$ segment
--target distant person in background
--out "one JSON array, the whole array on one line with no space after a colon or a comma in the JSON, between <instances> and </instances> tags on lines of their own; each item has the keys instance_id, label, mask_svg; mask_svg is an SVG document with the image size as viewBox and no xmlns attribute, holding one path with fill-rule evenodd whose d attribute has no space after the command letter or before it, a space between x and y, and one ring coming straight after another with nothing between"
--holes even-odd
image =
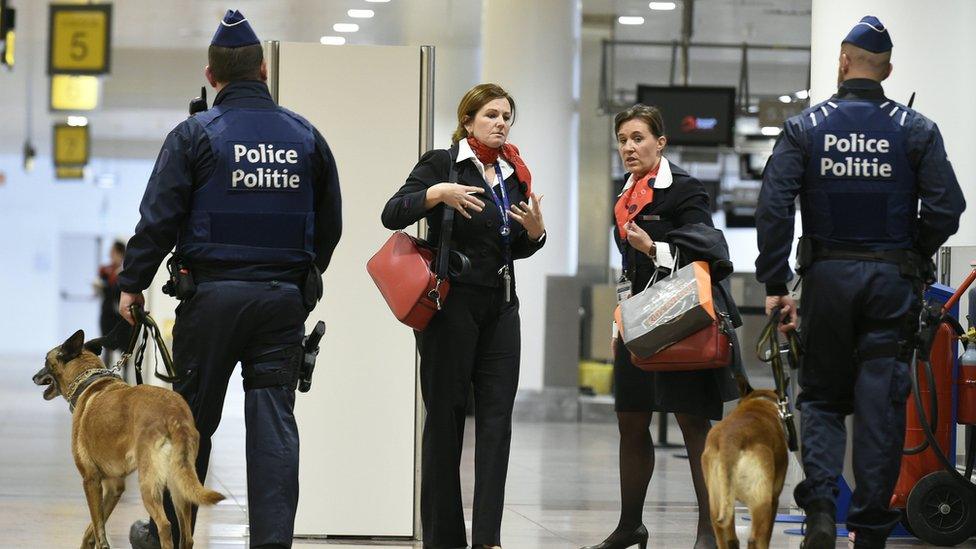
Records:
<instances>
[{"instance_id":1,"label":"distant person in background","mask_svg":"<svg viewBox=\"0 0 976 549\"><path fill-rule=\"evenodd\" d=\"M118 282L118 276L122 269L122 264L125 253L125 244L118 240L113 243L110 252L110 263L99 267L96 287L101 296L102 301L100 311L99 324L102 337L107 335L122 318L119 312L120 288ZM109 365L112 353L111 349L105 348L102 359Z\"/></svg>"}]
</instances>

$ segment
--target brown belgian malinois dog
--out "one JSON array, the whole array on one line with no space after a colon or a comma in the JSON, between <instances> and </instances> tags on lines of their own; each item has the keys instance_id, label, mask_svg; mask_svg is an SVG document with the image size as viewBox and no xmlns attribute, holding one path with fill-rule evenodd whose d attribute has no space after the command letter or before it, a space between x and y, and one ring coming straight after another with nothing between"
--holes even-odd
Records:
<instances>
[{"instance_id":1,"label":"brown belgian malinois dog","mask_svg":"<svg viewBox=\"0 0 976 549\"><path fill-rule=\"evenodd\" d=\"M748 548L765 549L769 547L778 504L788 466L788 454L785 429L779 414L777 393L770 390L755 390L740 381L740 394L744 394L735 410L710 430L702 457L703 470L708 491L712 524L719 549L738 549L739 544L735 531L734 506L736 499L747 506L751 514L752 528L748 544Z\"/></svg>"},{"instance_id":2,"label":"brown belgian malinois dog","mask_svg":"<svg viewBox=\"0 0 976 549\"><path fill-rule=\"evenodd\" d=\"M163 507L164 488L169 490L175 507L181 534L180 549L192 549L191 509L193 504L212 505L224 499L223 495L202 486L194 469L200 439L189 407L181 396L169 390L147 385L129 386L112 370L106 369L97 355L85 347L83 331L79 330L62 344L47 353L44 367L32 377L35 384L49 387L42 393L46 401L63 395L72 409L72 455L82 478L91 519L81 544L82 548L109 549L104 525L124 491L126 476L137 468L144 506L158 526L162 549L174 549L170 525Z\"/></svg>"}]
</instances>

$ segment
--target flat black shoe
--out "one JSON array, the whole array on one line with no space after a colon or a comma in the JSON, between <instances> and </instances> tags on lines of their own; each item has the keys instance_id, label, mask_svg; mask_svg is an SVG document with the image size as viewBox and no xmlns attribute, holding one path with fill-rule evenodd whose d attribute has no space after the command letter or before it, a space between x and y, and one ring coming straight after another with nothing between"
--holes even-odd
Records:
<instances>
[{"instance_id":1,"label":"flat black shoe","mask_svg":"<svg viewBox=\"0 0 976 549\"><path fill-rule=\"evenodd\" d=\"M137 520L130 526L129 539L132 549L161 549L160 541L157 533L152 530L148 520Z\"/></svg>"},{"instance_id":2,"label":"flat black shoe","mask_svg":"<svg viewBox=\"0 0 976 549\"><path fill-rule=\"evenodd\" d=\"M646 526L642 525L631 531L615 531L600 544L581 548L582 549L626 549L636 545L641 549L646 549L649 535Z\"/></svg>"},{"instance_id":3,"label":"flat black shoe","mask_svg":"<svg viewBox=\"0 0 976 549\"><path fill-rule=\"evenodd\" d=\"M835 518L836 512L833 506L823 506L811 506L807 510L805 525L804 538L800 545L801 549L835 549L837 535Z\"/></svg>"}]
</instances>

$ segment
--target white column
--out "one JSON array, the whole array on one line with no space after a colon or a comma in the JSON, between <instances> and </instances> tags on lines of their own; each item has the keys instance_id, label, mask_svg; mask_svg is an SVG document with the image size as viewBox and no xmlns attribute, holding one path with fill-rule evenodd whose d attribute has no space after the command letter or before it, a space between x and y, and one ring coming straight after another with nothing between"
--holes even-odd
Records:
<instances>
[{"instance_id":1,"label":"white column","mask_svg":"<svg viewBox=\"0 0 976 549\"><path fill-rule=\"evenodd\" d=\"M520 389L537 390L542 388L545 328L545 296L547 275L574 275L577 263L577 176L578 114L577 110L580 9L577 0L484 0L482 16L482 82L496 82L513 95L517 108L516 121L510 135L511 142L518 146L533 176L533 192L544 196L543 209L548 234L546 246L533 257L519 262L516 268L518 292L521 303L522 359Z\"/></svg>"},{"instance_id":2,"label":"white column","mask_svg":"<svg viewBox=\"0 0 976 549\"><path fill-rule=\"evenodd\" d=\"M976 148L976 110L972 91L976 86L976 73L970 69L976 65L976 35L972 28L976 18L976 3L971 0L943 0L923 6L916 0L814 0L812 12L811 51L811 101L815 103L824 100L836 90L837 68L840 44L850 29L865 15L873 15L879 18L888 29L894 46L892 54L893 73L883 84L887 97L905 104L913 92L917 92L914 108L937 123L944 137L948 155L965 194L969 208L962 218L959 231L946 244L953 246L976 245L976 158L971 152Z\"/></svg>"}]
</instances>

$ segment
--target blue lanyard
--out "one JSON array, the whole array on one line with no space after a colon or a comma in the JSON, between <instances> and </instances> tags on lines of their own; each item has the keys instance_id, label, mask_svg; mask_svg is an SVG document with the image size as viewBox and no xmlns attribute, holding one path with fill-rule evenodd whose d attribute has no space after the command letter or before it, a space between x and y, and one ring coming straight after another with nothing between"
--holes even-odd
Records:
<instances>
[{"instance_id":1,"label":"blue lanyard","mask_svg":"<svg viewBox=\"0 0 976 549\"><path fill-rule=\"evenodd\" d=\"M506 246L509 244L511 232L511 225L509 215L510 204L500 166L496 162L495 169L498 182L501 192L501 200L497 195L489 182L485 180L489 193L497 207L499 208L502 222L500 229L500 233Z\"/></svg>"}]
</instances>

